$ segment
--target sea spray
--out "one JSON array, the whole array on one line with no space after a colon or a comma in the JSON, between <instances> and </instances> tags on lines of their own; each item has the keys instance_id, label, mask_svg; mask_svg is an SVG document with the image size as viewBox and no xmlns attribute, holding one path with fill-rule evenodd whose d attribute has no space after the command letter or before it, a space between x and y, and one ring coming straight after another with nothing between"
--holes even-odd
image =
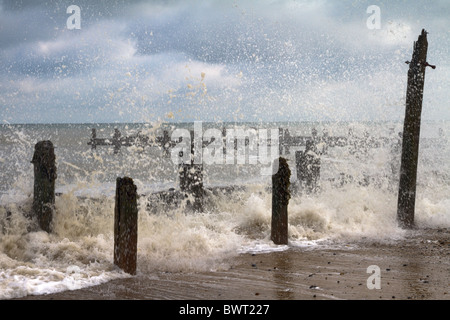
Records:
<instances>
[{"instance_id":1,"label":"sea spray","mask_svg":"<svg viewBox=\"0 0 450 320\"><path fill-rule=\"evenodd\" d=\"M107 147L92 151L88 144L91 125L13 125L2 128L1 162L2 176L0 204L0 298L6 299L33 294L42 294L85 287L128 276L113 265L114 182L117 176L128 174L134 178L140 195L138 219L138 274L149 275L160 272L194 272L226 269L232 265L233 257L244 252L261 252L287 250L291 247L317 249L330 244L346 248L354 242L363 240L371 242L392 241L403 237L405 233L395 222L397 177L395 173L395 160L389 147L354 150L350 147L329 148L327 153L322 155L319 191L312 194L293 193L289 206L289 245L276 247L270 240L271 187L269 178L260 176L260 169L245 165L205 166L205 186L226 186L229 191L210 193L207 198L204 212L193 214L185 210L185 201L170 207L165 202L152 200L146 195L170 188L177 188L177 166L164 157L159 148L123 148L118 155ZM416 219L418 227L450 227L448 163L448 145L424 147L420 159ZM34 143L39 139L51 139L55 143L58 172L56 206L52 235L41 231L29 232L31 222L26 215L31 211L33 181L31 160ZM114 131L114 125L98 125L98 135L107 135ZM367 124L360 124L361 128L372 128L371 134L384 134L384 126L378 125L374 129ZM337 126L329 132L345 134L346 128ZM298 131L310 129L311 125L298 123ZM291 169L295 171L292 151L288 158ZM141 125L129 125L128 130L138 131ZM431 137L434 131L428 128ZM295 126L291 125L293 135Z\"/></svg>"}]
</instances>

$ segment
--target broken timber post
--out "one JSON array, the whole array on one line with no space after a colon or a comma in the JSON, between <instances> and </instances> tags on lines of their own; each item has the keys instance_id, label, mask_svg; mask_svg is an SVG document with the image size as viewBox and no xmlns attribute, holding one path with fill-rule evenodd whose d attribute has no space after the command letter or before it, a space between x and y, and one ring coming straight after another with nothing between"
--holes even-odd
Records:
<instances>
[{"instance_id":1,"label":"broken timber post","mask_svg":"<svg viewBox=\"0 0 450 320\"><path fill-rule=\"evenodd\" d=\"M288 244L288 206L290 197L290 193L289 189L290 185L290 178L291 172L285 158L281 157L274 161L279 161L277 173L272 176L272 210L271 233L271 240L276 244Z\"/></svg>"},{"instance_id":2,"label":"broken timber post","mask_svg":"<svg viewBox=\"0 0 450 320\"><path fill-rule=\"evenodd\" d=\"M55 181L57 177L56 170L54 147L52 142L47 140L48 141L41 141L36 144L34 154L31 162L34 166L34 193L32 209L34 215L37 219L39 227L46 232L51 232L52 224L51 226L55 201Z\"/></svg>"},{"instance_id":3,"label":"broken timber post","mask_svg":"<svg viewBox=\"0 0 450 320\"><path fill-rule=\"evenodd\" d=\"M137 188L132 179L128 177L117 178L116 185L115 207L114 216L114 263L125 272L134 275L136 274L137 258L137 218L138 214L137 201Z\"/></svg>"},{"instance_id":4,"label":"broken timber post","mask_svg":"<svg viewBox=\"0 0 450 320\"><path fill-rule=\"evenodd\" d=\"M402 150L400 176L398 198L397 219L400 226L406 228L412 228L414 225L414 219L416 187L419 146L421 116L425 75L425 69L428 64L426 60L428 44L427 39L427 32L424 29L416 42L414 42L414 49L411 62L409 62L408 79L406 97L406 107L403 132Z\"/></svg>"},{"instance_id":5,"label":"broken timber post","mask_svg":"<svg viewBox=\"0 0 450 320\"><path fill-rule=\"evenodd\" d=\"M167 130L164 130L163 133L162 142L163 156L168 157L170 154L169 147L170 149L170 143L171 139Z\"/></svg>"},{"instance_id":6,"label":"broken timber post","mask_svg":"<svg viewBox=\"0 0 450 320\"><path fill-rule=\"evenodd\" d=\"M91 149L94 150L96 149L96 145L97 133L95 128L92 128L92 132L91 145Z\"/></svg>"},{"instance_id":7,"label":"broken timber post","mask_svg":"<svg viewBox=\"0 0 450 320\"><path fill-rule=\"evenodd\" d=\"M306 175L305 167L306 169L305 157L304 152L300 150L299 150L295 152L295 160L296 170L297 182L298 186L302 191L305 187Z\"/></svg>"},{"instance_id":8,"label":"broken timber post","mask_svg":"<svg viewBox=\"0 0 450 320\"><path fill-rule=\"evenodd\" d=\"M180 187L181 191L193 196L194 200L192 204L189 202L193 210L198 212L203 211L203 196L204 192L203 183L203 164L194 164L194 133L192 130L190 133L191 138L190 149L190 155L188 163L181 163L179 167L179 179Z\"/></svg>"},{"instance_id":9,"label":"broken timber post","mask_svg":"<svg viewBox=\"0 0 450 320\"><path fill-rule=\"evenodd\" d=\"M120 151L121 147L121 135L120 131L116 128L115 127L115 131L113 136L112 143L114 147L114 154L116 154Z\"/></svg>"},{"instance_id":10,"label":"broken timber post","mask_svg":"<svg viewBox=\"0 0 450 320\"><path fill-rule=\"evenodd\" d=\"M295 160L297 176L298 184L301 190L310 193L318 191L318 186L320 174L320 167L321 163L320 158L317 153L313 140L306 140L306 146L305 151L295 151Z\"/></svg>"},{"instance_id":11,"label":"broken timber post","mask_svg":"<svg viewBox=\"0 0 450 320\"><path fill-rule=\"evenodd\" d=\"M279 150L279 155L281 155L283 154L284 140L284 130L282 128L278 128L279 146L278 144Z\"/></svg>"}]
</instances>

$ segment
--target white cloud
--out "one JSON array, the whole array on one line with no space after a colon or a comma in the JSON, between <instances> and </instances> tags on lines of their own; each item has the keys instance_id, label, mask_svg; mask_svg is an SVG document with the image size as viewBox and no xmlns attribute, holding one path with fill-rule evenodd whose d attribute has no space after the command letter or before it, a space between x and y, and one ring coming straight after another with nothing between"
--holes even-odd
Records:
<instances>
[{"instance_id":1,"label":"white cloud","mask_svg":"<svg viewBox=\"0 0 450 320\"><path fill-rule=\"evenodd\" d=\"M43 110L57 104L70 104L70 113L79 112L79 120L83 121L83 113L88 109L97 115L96 110L109 108L110 114L153 109L155 114L164 114L168 105L195 106L195 111L203 116L215 108L228 109L223 112L244 114L244 120L270 118L276 113L283 119L350 117L397 117L397 106L403 95L407 68L403 61L411 59L412 45L420 32L419 24L426 23L430 28L429 62L439 64L433 75L427 76L427 88L435 95L426 97L428 103L441 106L449 100L448 90L444 90L448 73L448 27L443 12L449 5L441 1L442 10L428 10L425 18L416 9L424 7L422 2L412 2L404 13L400 4L388 2L382 8L382 29L370 31L366 25L366 6L360 2L311 1L307 0L257 1L238 0L231 2L215 1L134 1L123 7L115 4L108 15L103 13L104 5L82 6L82 29L77 31L64 28L67 16L63 7L33 5L13 12L1 11L0 46L0 77L1 103L7 107L13 104L33 113L35 109ZM34 27L47 20L39 15L39 21L26 24L29 18L46 11L53 21L40 30ZM438 117L449 116L447 109L440 107L430 115ZM186 107L185 115L190 116L194 109ZM63 22L58 28L58 18ZM389 113L382 108L391 108Z\"/></svg>"}]
</instances>

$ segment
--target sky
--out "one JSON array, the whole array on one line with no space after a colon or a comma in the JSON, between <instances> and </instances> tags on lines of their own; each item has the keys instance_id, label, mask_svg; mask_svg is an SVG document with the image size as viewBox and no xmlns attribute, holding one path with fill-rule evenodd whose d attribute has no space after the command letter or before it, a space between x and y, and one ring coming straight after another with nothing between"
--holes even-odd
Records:
<instances>
[{"instance_id":1,"label":"sky","mask_svg":"<svg viewBox=\"0 0 450 320\"><path fill-rule=\"evenodd\" d=\"M427 67L422 117L426 120L450 120L450 53L450 0L427 1L289 0L211 0L207 1L171 0L162 1L124 0L92 1L78 0L14 1L0 0L0 123L63 123L232 121L403 121L408 65L404 62L411 59L413 44L423 28L428 32L428 63L438 66L434 70ZM72 5L78 6L79 12L67 9ZM380 10L372 11L374 5Z\"/></svg>"}]
</instances>

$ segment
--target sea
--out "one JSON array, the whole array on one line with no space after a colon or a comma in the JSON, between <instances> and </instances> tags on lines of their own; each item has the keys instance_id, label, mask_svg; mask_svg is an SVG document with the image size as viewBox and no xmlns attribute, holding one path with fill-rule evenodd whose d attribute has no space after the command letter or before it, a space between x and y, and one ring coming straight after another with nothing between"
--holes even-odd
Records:
<instances>
[{"instance_id":1,"label":"sea","mask_svg":"<svg viewBox=\"0 0 450 320\"><path fill-rule=\"evenodd\" d=\"M222 131L226 128L288 129L291 136L311 136L313 131L317 132L316 154L320 159L320 173L315 190L306 190L299 187L295 163L295 151L305 151L303 145L284 148L281 155L289 161L292 190L288 208L289 224L289 241L287 245L275 245L270 239L272 200L270 175L263 174L259 162L204 164L204 188L226 187L233 192L211 194L202 212L191 212L184 202L170 206L149 195L179 187L179 167L161 146L139 145L122 146L118 151L112 146L97 146L94 150L89 143L94 128L98 138L112 139L117 128L123 137L140 134L154 140L165 130L194 129L194 123L158 123L70 124L0 124L0 300L79 289L130 276L113 264L114 198L117 178L127 176L133 179L139 195L137 273L143 275L158 272L196 272L228 269L230 259L244 253L267 253L285 250L320 250L332 246L350 249L361 241L382 242L402 239L407 231L399 227L396 219L400 156L399 133L404 129L401 122L294 122L260 123L203 123L202 129L214 128ZM422 122L416 196L415 224L420 228L450 228L450 123L445 121ZM51 140L55 147L57 172L55 209L53 216L53 231L48 233L32 227L35 221L29 218L33 199L34 170L31 161L36 143L43 140ZM348 143L337 145L326 143L325 134L331 137L344 137Z\"/></svg>"}]
</instances>

